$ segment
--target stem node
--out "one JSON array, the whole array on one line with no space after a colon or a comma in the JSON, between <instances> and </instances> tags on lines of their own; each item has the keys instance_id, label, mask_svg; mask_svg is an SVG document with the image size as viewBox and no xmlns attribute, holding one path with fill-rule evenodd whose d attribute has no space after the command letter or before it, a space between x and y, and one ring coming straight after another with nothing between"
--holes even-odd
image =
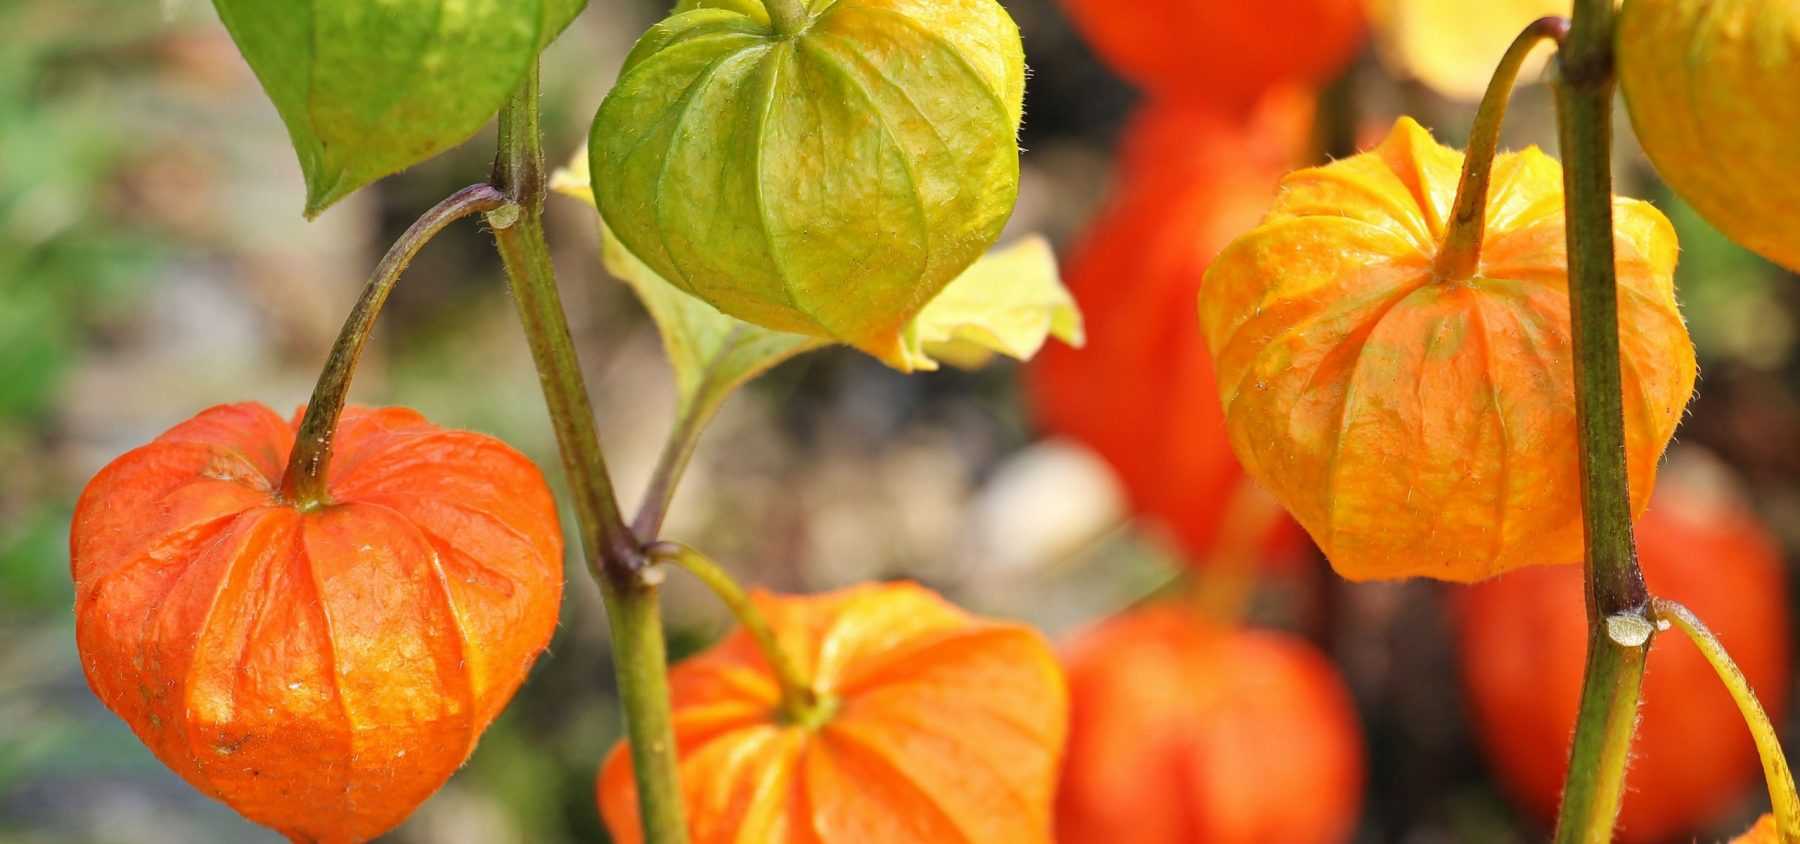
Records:
<instances>
[{"instance_id":1,"label":"stem node","mask_svg":"<svg viewBox=\"0 0 1800 844\"><path fill-rule=\"evenodd\" d=\"M510 228L517 223L522 215L522 208L516 203L507 201L507 203L487 213L485 218L491 228L498 231Z\"/></svg>"},{"instance_id":2,"label":"stem node","mask_svg":"<svg viewBox=\"0 0 1800 844\"><path fill-rule=\"evenodd\" d=\"M1620 646L1635 648L1644 646L1648 643L1655 629L1654 625L1642 615L1634 613L1617 613L1607 617L1605 622L1608 638Z\"/></svg>"},{"instance_id":3,"label":"stem node","mask_svg":"<svg viewBox=\"0 0 1800 844\"><path fill-rule=\"evenodd\" d=\"M1584 582L1590 634L1583 686L1555 837L1557 844L1610 842L1617 818L1636 721L1644 667L1652 639L1647 610L1651 601L1636 556L1626 458L1612 207L1611 150L1612 51L1615 0L1576 0L1571 26L1558 57L1563 72L1555 87L1560 146L1564 159L1565 214L1579 470L1585 542Z\"/></svg>"}]
</instances>

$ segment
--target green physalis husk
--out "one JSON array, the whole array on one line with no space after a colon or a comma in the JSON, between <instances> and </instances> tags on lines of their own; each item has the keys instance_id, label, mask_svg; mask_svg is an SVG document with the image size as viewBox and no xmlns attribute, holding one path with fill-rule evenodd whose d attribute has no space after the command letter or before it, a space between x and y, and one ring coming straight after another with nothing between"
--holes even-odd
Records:
<instances>
[{"instance_id":1,"label":"green physalis husk","mask_svg":"<svg viewBox=\"0 0 1800 844\"><path fill-rule=\"evenodd\" d=\"M594 122L589 151L600 213L621 242L663 278L731 315L773 329L836 339L906 369L902 334L912 317L997 240L1017 198L1019 158L1017 143L1025 71L1017 26L994 0L815 0L798 31L779 33L759 0L689 0L640 39Z\"/></svg>"}]
</instances>

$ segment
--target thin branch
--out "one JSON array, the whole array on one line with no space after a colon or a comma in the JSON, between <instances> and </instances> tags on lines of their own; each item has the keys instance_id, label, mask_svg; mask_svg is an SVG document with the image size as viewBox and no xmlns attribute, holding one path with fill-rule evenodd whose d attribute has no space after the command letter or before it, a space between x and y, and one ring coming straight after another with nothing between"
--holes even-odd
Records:
<instances>
[{"instance_id":1,"label":"thin branch","mask_svg":"<svg viewBox=\"0 0 1800 844\"><path fill-rule=\"evenodd\" d=\"M337 426L355 371L380 312L400 277L423 247L451 223L477 213L491 211L505 204L507 198L497 189L485 183L464 188L432 207L412 223L381 259L336 340L309 401L281 484L282 498L307 510L329 503L327 476Z\"/></svg>"},{"instance_id":2,"label":"thin branch","mask_svg":"<svg viewBox=\"0 0 1800 844\"><path fill-rule=\"evenodd\" d=\"M658 542L647 547L647 553L652 561L676 566L687 571L703 582L721 600L756 643L776 678L780 691L780 710L786 722L794 724L814 724L830 710L830 702L820 699L809 680L799 669L760 610L749 596L723 568L693 548L675 542Z\"/></svg>"},{"instance_id":3,"label":"thin branch","mask_svg":"<svg viewBox=\"0 0 1800 844\"><path fill-rule=\"evenodd\" d=\"M1759 752L1780 840L1786 844L1800 843L1800 796L1774 726L1750 686L1749 681L1729 655L1723 644L1709 628L1685 606L1673 601L1658 598L1653 600L1653 612L1659 622L1673 625L1685 633L1712 667L1738 706Z\"/></svg>"},{"instance_id":4,"label":"thin branch","mask_svg":"<svg viewBox=\"0 0 1800 844\"><path fill-rule=\"evenodd\" d=\"M1510 45L1490 82L1476 115L1467 147L1464 166L1443 243L1435 263L1434 276L1441 281L1460 281L1472 277L1476 272L1485 235L1487 203L1492 166L1509 100L1524 61L1541 42L1547 40L1560 45L1568 33L1570 22L1562 17L1543 17L1527 26Z\"/></svg>"}]
</instances>

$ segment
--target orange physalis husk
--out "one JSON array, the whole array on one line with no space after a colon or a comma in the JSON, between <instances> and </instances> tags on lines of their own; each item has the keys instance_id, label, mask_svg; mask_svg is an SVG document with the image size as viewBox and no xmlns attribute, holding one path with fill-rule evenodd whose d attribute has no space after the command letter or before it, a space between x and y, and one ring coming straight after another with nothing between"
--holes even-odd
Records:
<instances>
[{"instance_id":1,"label":"orange physalis husk","mask_svg":"<svg viewBox=\"0 0 1800 844\"><path fill-rule=\"evenodd\" d=\"M1302 542L1295 525L1243 474L1227 437L1205 341L1189 307L1210 261L1234 235L1255 223L1271 204L1281 177L1306 152L1311 128L1312 98L1293 91L1266 98L1248 115L1185 103L1152 102L1132 121L1122 148L1119 189L1071 254L1064 276L1084 315L1088 337L1085 347L1048 346L1031 366L1029 384L1037 416L1048 431L1077 440L1104 458L1118 474L1135 512L1170 532L1192 563L1205 565L1221 555L1233 532L1246 531L1268 561L1291 558L1285 551ZM1232 524L1234 513L1274 511L1261 525Z\"/></svg>"},{"instance_id":2,"label":"orange physalis husk","mask_svg":"<svg viewBox=\"0 0 1800 844\"><path fill-rule=\"evenodd\" d=\"M1349 840L1356 825L1365 774L1362 743L1350 694L1331 663L1308 643L1290 635L1210 624L1183 606L1163 605L1127 612L1077 636L1064 657L1072 701L1069 749L1057 802L1058 840L1064 844L1264 844L1330 844Z\"/></svg>"},{"instance_id":3,"label":"orange physalis husk","mask_svg":"<svg viewBox=\"0 0 1800 844\"><path fill-rule=\"evenodd\" d=\"M1063 0L1064 8L1097 54L1122 76L1164 98L1239 105L1249 103L1268 90L1283 85L1321 86L1348 64L1362 44L1365 24L1364 0L1173 0Z\"/></svg>"},{"instance_id":4,"label":"orange physalis husk","mask_svg":"<svg viewBox=\"0 0 1800 844\"><path fill-rule=\"evenodd\" d=\"M1422 576L1471 582L1519 567L1577 562L1582 546L1561 167L1535 148L1495 159L1480 262L1472 278L1437 280L1433 271L1464 161L1404 117L1376 150L1290 175L1264 224L1227 247L1208 272L1199 297L1200 318L1214 357L1231 441L1246 470L1270 489L1308 530L1341 575L1356 580ZM1614 199L1627 456L1634 513L1646 503L1659 460L1691 394L1696 373L1694 352L1674 297L1675 233L1665 217L1642 201Z\"/></svg>"},{"instance_id":5,"label":"orange physalis husk","mask_svg":"<svg viewBox=\"0 0 1800 844\"><path fill-rule=\"evenodd\" d=\"M1530 812L1548 823L1558 808L1581 688L1587 628L1579 567L1520 571L1468 589L1454 605L1463 675L1478 734L1499 780ZM1700 487L1664 483L1636 528L1643 572L1652 593L1684 604L1712 628L1743 672L1767 711L1780 723L1790 683L1788 584L1778 544L1747 510ZM1680 839L1728 811L1762 782L1758 755L1739 709L1706 660L1687 638L1673 631L1656 636L1642 686L1643 701L1616 836L1624 844L1649 844Z\"/></svg>"},{"instance_id":6,"label":"orange physalis husk","mask_svg":"<svg viewBox=\"0 0 1800 844\"><path fill-rule=\"evenodd\" d=\"M562 588L562 538L552 495L535 465L491 436L437 428L412 410L350 408L338 427L328 504L306 512L281 500L277 492L297 428L259 403L211 408L107 466L89 483L76 509L71 539L78 645L89 684L165 764L202 791L297 841L348 842L371 839L402 821L465 761L485 728L503 708L554 631Z\"/></svg>"},{"instance_id":7,"label":"orange physalis husk","mask_svg":"<svg viewBox=\"0 0 1800 844\"><path fill-rule=\"evenodd\" d=\"M917 585L884 583L805 598L752 593L780 642L823 701L816 723L782 723L777 681L751 637L741 628L718 646L671 669L670 680L684 800L693 844L755 841L761 844L1038 844L1051 841L1050 810L1066 728L1067 693L1053 653L1040 634L1023 626L976 619ZM609 829L622 844L642 841L631 760L623 742L607 757L597 782L597 799Z\"/></svg>"}]
</instances>

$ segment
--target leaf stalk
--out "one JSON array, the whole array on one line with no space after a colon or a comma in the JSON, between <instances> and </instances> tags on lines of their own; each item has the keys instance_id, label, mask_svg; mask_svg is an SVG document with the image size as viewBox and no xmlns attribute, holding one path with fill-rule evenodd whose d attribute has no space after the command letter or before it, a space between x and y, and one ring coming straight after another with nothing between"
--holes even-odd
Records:
<instances>
[{"instance_id":1,"label":"leaf stalk","mask_svg":"<svg viewBox=\"0 0 1800 844\"><path fill-rule=\"evenodd\" d=\"M1652 604L1654 615L1659 624L1671 625L1680 630L1691 640L1711 666L1734 700L1751 733L1763 767L1779 838L1785 844L1800 842L1800 795L1774 726L1749 684L1748 680L1713 632L1686 607L1674 601L1655 597Z\"/></svg>"},{"instance_id":2,"label":"leaf stalk","mask_svg":"<svg viewBox=\"0 0 1800 844\"><path fill-rule=\"evenodd\" d=\"M750 597L722 567L691 547L673 542L657 542L645 549L653 563L664 563L684 569L701 581L723 602L754 641L772 670L780 691L779 711L785 724L815 725L829 714L833 702L821 697L781 643L765 616Z\"/></svg>"},{"instance_id":3,"label":"leaf stalk","mask_svg":"<svg viewBox=\"0 0 1800 844\"><path fill-rule=\"evenodd\" d=\"M399 279L425 245L452 223L474 214L491 211L507 203L501 192L487 183L466 187L438 203L412 223L381 259L338 335L303 415L281 484L281 498L305 511L330 504L327 475L337 427L358 364L381 311Z\"/></svg>"},{"instance_id":4,"label":"leaf stalk","mask_svg":"<svg viewBox=\"0 0 1800 844\"><path fill-rule=\"evenodd\" d=\"M1468 143L1463 169L1443 242L1434 265L1434 277L1440 281L1459 281L1469 279L1476 274L1485 233L1491 170L1509 100L1524 61L1541 42L1547 40L1560 44L1567 35L1571 23L1562 17L1543 17L1528 25L1509 46L1488 86L1477 112Z\"/></svg>"}]
</instances>

